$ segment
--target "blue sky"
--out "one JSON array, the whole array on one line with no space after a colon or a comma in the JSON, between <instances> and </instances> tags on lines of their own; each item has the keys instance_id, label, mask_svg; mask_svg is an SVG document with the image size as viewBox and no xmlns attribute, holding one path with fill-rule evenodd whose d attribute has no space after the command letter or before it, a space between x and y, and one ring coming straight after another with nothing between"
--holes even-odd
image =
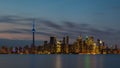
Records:
<instances>
[{"instance_id":1,"label":"blue sky","mask_svg":"<svg viewBox=\"0 0 120 68\"><path fill-rule=\"evenodd\" d=\"M72 39L75 39L78 35L82 34L83 36L88 35L92 35L96 37L96 38L100 38L106 42L109 43L118 43L119 45L120 37L120 31L119 27L120 23L120 0L0 0L0 38L3 39L15 39L26 40L31 39L31 34L30 34L32 19L35 18L36 20L36 34L37 40L48 40L50 35L51 36L56 35L60 38L65 35L70 35Z\"/></svg>"},{"instance_id":2,"label":"blue sky","mask_svg":"<svg viewBox=\"0 0 120 68\"><path fill-rule=\"evenodd\" d=\"M118 22L120 21L119 19L120 15L120 3L119 5L120 1L118 0L102 0L98 1L94 0L63 0L58 1L54 0L33 0L35 1L31 0L4 0L0 2L0 7L2 12L0 14L3 15L14 15L28 17L44 18L49 19L55 21L61 21L66 20L76 22L82 22L90 24L94 24L99 26L102 25L108 26L108 22L109 24L109 26L113 26L113 28L117 28L115 27L118 26ZM115 24L112 23L114 22Z\"/></svg>"}]
</instances>

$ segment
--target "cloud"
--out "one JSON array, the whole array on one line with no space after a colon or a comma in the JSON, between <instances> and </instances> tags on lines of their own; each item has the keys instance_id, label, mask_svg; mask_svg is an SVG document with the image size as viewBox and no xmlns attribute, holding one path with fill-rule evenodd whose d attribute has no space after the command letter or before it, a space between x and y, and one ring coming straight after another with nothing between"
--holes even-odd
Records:
<instances>
[{"instance_id":1,"label":"cloud","mask_svg":"<svg viewBox=\"0 0 120 68\"><path fill-rule=\"evenodd\" d=\"M72 28L76 27L76 25L72 22L67 21L63 23L65 24L64 25L69 28L73 27Z\"/></svg>"},{"instance_id":2,"label":"cloud","mask_svg":"<svg viewBox=\"0 0 120 68\"><path fill-rule=\"evenodd\" d=\"M4 16L0 16L0 23L8 23L20 25L30 25L29 21L30 22L32 22L34 18L27 18L20 16L8 15Z\"/></svg>"},{"instance_id":3,"label":"cloud","mask_svg":"<svg viewBox=\"0 0 120 68\"><path fill-rule=\"evenodd\" d=\"M50 27L56 29L61 29L63 28L59 25L54 23L54 22L47 20L43 20L39 19L39 22L43 24L48 27Z\"/></svg>"},{"instance_id":4,"label":"cloud","mask_svg":"<svg viewBox=\"0 0 120 68\"><path fill-rule=\"evenodd\" d=\"M89 27L89 24L81 23L82 24L77 24L73 22L65 21L64 24L66 27L71 28L71 27L74 28L78 28L79 27L80 28Z\"/></svg>"},{"instance_id":5,"label":"cloud","mask_svg":"<svg viewBox=\"0 0 120 68\"><path fill-rule=\"evenodd\" d=\"M120 10L120 6L114 6L110 8L113 10Z\"/></svg>"},{"instance_id":6,"label":"cloud","mask_svg":"<svg viewBox=\"0 0 120 68\"><path fill-rule=\"evenodd\" d=\"M23 33L21 31L11 30L7 30L3 31L0 31L0 33Z\"/></svg>"},{"instance_id":7,"label":"cloud","mask_svg":"<svg viewBox=\"0 0 120 68\"><path fill-rule=\"evenodd\" d=\"M92 33L96 34L100 35L98 34L107 35L112 35L113 33L113 32L105 30L106 29L102 30L94 28L90 28L89 31Z\"/></svg>"},{"instance_id":8,"label":"cloud","mask_svg":"<svg viewBox=\"0 0 120 68\"><path fill-rule=\"evenodd\" d=\"M17 16L11 16L7 15L9 16L0 16L0 22L11 23L16 23L16 21L20 21L21 19L21 17Z\"/></svg>"},{"instance_id":9,"label":"cloud","mask_svg":"<svg viewBox=\"0 0 120 68\"><path fill-rule=\"evenodd\" d=\"M58 24L58 22L56 22L48 20L37 18L30 18L18 16L0 16L0 23L4 23L8 24L6 23L16 24L16 26L15 28L11 27L8 28L10 28L9 30L4 28L3 31L1 28L0 33L4 34L5 33L12 34L10 33L15 34L22 34L20 35L28 34L28 35L32 34L32 23L33 19L35 19L35 23L37 27L36 28L36 35L44 36L45 37L54 36L54 35L60 38L60 37L62 38L64 36L68 36L66 35L70 36L71 39L76 39L79 35L83 35L83 36L87 35L91 35L96 37L99 38L99 37L103 39L111 39L120 38L119 33L120 35L120 31L112 28L100 28L102 29L94 27L93 26L95 25L92 25L84 23L79 23L68 21L64 21L60 23L62 24ZM19 26L21 28L16 27ZM120 39L116 39L118 40ZM22 25L19 25L20 24Z\"/></svg>"}]
</instances>

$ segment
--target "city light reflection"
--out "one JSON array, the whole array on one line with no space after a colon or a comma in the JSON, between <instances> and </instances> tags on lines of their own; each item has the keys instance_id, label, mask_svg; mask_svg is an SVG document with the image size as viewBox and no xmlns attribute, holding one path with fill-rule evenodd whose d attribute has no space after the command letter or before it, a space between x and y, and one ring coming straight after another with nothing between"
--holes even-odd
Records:
<instances>
[{"instance_id":1,"label":"city light reflection","mask_svg":"<svg viewBox=\"0 0 120 68\"><path fill-rule=\"evenodd\" d=\"M55 68L62 68L62 64L61 57L60 55L57 55L56 58Z\"/></svg>"},{"instance_id":2,"label":"city light reflection","mask_svg":"<svg viewBox=\"0 0 120 68\"><path fill-rule=\"evenodd\" d=\"M97 66L97 59L95 55L94 55L89 58L91 58L90 62L91 60L90 64L91 62L91 68L96 68Z\"/></svg>"},{"instance_id":3,"label":"city light reflection","mask_svg":"<svg viewBox=\"0 0 120 68\"><path fill-rule=\"evenodd\" d=\"M90 68L90 56L88 55L86 55L85 58L84 68Z\"/></svg>"}]
</instances>

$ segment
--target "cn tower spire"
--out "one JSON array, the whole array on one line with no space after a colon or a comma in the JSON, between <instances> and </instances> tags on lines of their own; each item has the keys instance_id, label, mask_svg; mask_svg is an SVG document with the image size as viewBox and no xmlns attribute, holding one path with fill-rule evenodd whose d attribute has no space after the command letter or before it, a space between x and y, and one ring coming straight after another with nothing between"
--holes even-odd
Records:
<instances>
[{"instance_id":1,"label":"cn tower spire","mask_svg":"<svg viewBox=\"0 0 120 68\"><path fill-rule=\"evenodd\" d=\"M34 47L35 45L35 20L33 20L32 27L33 39L33 43L32 43Z\"/></svg>"}]
</instances>

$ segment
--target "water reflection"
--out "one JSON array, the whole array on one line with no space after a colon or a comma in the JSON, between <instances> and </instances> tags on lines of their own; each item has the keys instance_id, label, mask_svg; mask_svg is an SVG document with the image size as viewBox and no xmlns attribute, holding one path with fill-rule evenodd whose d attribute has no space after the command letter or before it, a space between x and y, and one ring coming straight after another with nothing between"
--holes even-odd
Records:
<instances>
[{"instance_id":1,"label":"water reflection","mask_svg":"<svg viewBox=\"0 0 120 68\"><path fill-rule=\"evenodd\" d=\"M84 68L103 68L103 57L101 56L88 55L86 55L84 59Z\"/></svg>"},{"instance_id":2,"label":"water reflection","mask_svg":"<svg viewBox=\"0 0 120 68\"><path fill-rule=\"evenodd\" d=\"M98 61L95 55L91 55L90 58L91 68L96 68L97 67L97 63Z\"/></svg>"},{"instance_id":3,"label":"water reflection","mask_svg":"<svg viewBox=\"0 0 120 68\"><path fill-rule=\"evenodd\" d=\"M60 55L56 55L56 59L55 68L62 68L62 64L61 57Z\"/></svg>"},{"instance_id":4,"label":"water reflection","mask_svg":"<svg viewBox=\"0 0 120 68\"><path fill-rule=\"evenodd\" d=\"M84 68L90 68L90 57L91 56L87 55L85 57L85 61L84 65L85 63Z\"/></svg>"},{"instance_id":5,"label":"water reflection","mask_svg":"<svg viewBox=\"0 0 120 68\"><path fill-rule=\"evenodd\" d=\"M120 68L119 61L120 63L120 55L0 55L0 68Z\"/></svg>"},{"instance_id":6,"label":"water reflection","mask_svg":"<svg viewBox=\"0 0 120 68\"><path fill-rule=\"evenodd\" d=\"M36 56L32 55L30 57L30 68L35 68L36 64L35 66L36 63L34 62L36 62L35 57Z\"/></svg>"},{"instance_id":7,"label":"water reflection","mask_svg":"<svg viewBox=\"0 0 120 68\"><path fill-rule=\"evenodd\" d=\"M97 62L98 66L98 67L103 68L104 60L103 62L104 57L102 56L101 56L98 58L99 60L98 64Z\"/></svg>"},{"instance_id":8,"label":"water reflection","mask_svg":"<svg viewBox=\"0 0 120 68\"><path fill-rule=\"evenodd\" d=\"M56 55L55 58L55 68L67 68L65 67L72 68L72 67L79 68L103 68L103 63L104 65L103 61L104 63L103 58L104 60L103 56L97 55L81 55L77 56L75 55L69 56L69 58L66 56Z\"/></svg>"}]
</instances>

